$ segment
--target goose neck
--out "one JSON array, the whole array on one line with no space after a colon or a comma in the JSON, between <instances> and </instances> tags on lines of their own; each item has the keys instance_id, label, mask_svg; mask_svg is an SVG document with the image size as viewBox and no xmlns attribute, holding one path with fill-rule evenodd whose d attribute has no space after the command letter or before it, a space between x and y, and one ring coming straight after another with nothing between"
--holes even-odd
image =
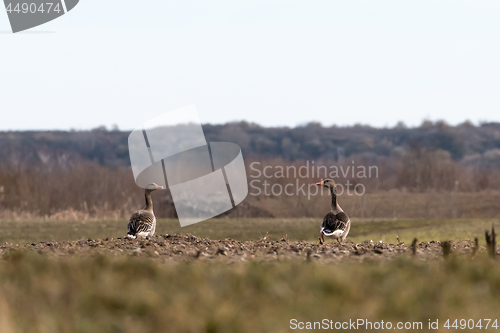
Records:
<instances>
[{"instance_id":1,"label":"goose neck","mask_svg":"<svg viewBox=\"0 0 500 333\"><path fill-rule=\"evenodd\" d=\"M331 197L331 207L332 211L336 211L337 209L337 196L336 192L335 187L330 187Z\"/></svg>"},{"instance_id":2,"label":"goose neck","mask_svg":"<svg viewBox=\"0 0 500 333\"><path fill-rule=\"evenodd\" d=\"M147 190L145 190L145 199L146 205L144 209L144 210L151 211L153 210L153 204L151 196L151 191Z\"/></svg>"}]
</instances>

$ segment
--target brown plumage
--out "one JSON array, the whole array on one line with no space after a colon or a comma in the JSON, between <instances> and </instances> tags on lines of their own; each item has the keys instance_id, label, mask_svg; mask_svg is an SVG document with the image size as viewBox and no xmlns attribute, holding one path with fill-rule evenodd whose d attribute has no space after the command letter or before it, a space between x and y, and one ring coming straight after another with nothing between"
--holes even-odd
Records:
<instances>
[{"instance_id":1,"label":"brown plumage","mask_svg":"<svg viewBox=\"0 0 500 333\"><path fill-rule=\"evenodd\" d=\"M145 194L146 206L142 209L133 213L129 220L127 236L130 238L134 239L138 236L142 237L153 236L155 232L156 226L156 219L153 210L153 205L150 193L158 189L164 188L154 183L149 183L145 189Z\"/></svg>"},{"instance_id":2,"label":"brown plumage","mask_svg":"<svg viewBox=\"0 0 500 333\"><path fill-rule=\"evenodd\" d=\"M320 233L320 243L322 244L324 241L324 236L336 239L340 242L343 242L346 238L350 230L351 223L349 217L343 210L337 202L337 196L334 179L327 179L322 182L318 182L316 185L325 187L330 189L331 195L331 212L327 213L324 218L321 226Z\"/></svg>"}]
</instances>

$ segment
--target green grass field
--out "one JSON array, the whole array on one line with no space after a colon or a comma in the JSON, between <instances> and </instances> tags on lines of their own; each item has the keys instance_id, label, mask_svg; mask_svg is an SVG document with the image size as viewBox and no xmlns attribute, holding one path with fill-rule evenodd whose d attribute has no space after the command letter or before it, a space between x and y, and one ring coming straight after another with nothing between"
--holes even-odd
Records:
<instances>
[{"instance_id":1,"label":"green grass field","mask_svg":"<svg viewBox=\"0 0 500 333\"><path fill-rule=\"evenodd\" d=\"M482 241L484 237L484 230L490 230L492 225L497 224L500 231L500 219L442 219L430 220L422 219L388 220L380 219L376 220L358 219L352 218L352 225L348 240L355 242L361 242L367 240L377 241L381 240L388 243L396 243L398 238L406 243L410 243L416 237L419 241L444 240L464 240L478 238ZM305 240L315 242L318 238L321 219L305 218L268 218L266 219L213 219L204 222L181 228L177 220L159 220L157 224L157 233L162 234L190 233L197 236L213 239L232 238L238 240L255 240L267 235L271 239L278 240L285 236L292 240ZM17 244L21 244L52 240L61 241L66 240L115 238L126 236L127 221L31 221L0 221L0 243L7 242Z\"/></svg>"}]
</instances>

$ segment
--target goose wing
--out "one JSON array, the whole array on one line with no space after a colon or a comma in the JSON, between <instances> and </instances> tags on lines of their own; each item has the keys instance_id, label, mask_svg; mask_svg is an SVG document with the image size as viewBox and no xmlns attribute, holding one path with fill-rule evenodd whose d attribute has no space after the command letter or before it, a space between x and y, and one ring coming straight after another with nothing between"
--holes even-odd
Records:
<instances>
[{"instance_id":1,"label":"goose wing","mask_svg":"<svg viewBox=\"0 0 500 333\"><path fill-rule=\"evenodd\" d=\"M345 231L347 227L349 220L349 218L347 214L343 212L341 212L337 214L330 212L324 218L321 226L322 230L326 233L332 233L337 230L340 230Z\"/></svg>"},{"instance_id":2,"label":"goose wing","mask_svg":"<svg viewBox=\"0 0 500 333\"><path fill-rule=\"evenodd\" d=\"M141 232L146 232L150 231L153 227L155 221L155 217L152 213L147 211L142 210L134 213L131 217L128 224L128 235L134 236Z\"/></svg>"}]
</instances>

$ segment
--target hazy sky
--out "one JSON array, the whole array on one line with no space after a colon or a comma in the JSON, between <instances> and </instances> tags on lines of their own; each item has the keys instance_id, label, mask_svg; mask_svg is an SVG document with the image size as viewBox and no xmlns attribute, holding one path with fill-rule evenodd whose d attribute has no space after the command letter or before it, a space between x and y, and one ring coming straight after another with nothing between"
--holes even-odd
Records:
<instances>
[{"instance_id":1,"label":"hazy sky","mask_svg":"<svg viewBox=\"0 0 500 333\"><path fill-rule=\"evenodd\" d=\"M196 104L203 123L220 123L242 119L268 126L281 125L293 126L310 121L319 121L326 125L363 123L378 126L392 126L401 120L410 125L418 125L425 119L443 119L453 124L469 119L473 121L500 121L500 1L372 1L286 1L90 0L80 0L78 6L62 17L25 33L11 34L7 14L0 10L0 129L87 129L103 125L130 129L150 118L186 105Z\"/></svg>"}]
</instances>

